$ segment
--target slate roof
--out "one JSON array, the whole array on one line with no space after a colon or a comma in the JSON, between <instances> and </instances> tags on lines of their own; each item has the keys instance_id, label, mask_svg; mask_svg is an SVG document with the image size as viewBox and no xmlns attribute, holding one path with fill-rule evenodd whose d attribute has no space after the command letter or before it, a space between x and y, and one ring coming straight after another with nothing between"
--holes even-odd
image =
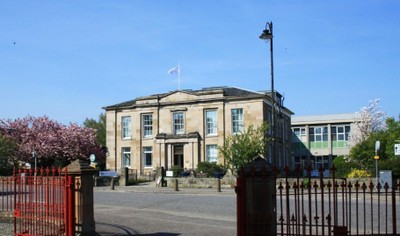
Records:
<instances>
[{"instance_id":1,"label":"slate roof","mask_svg":"<svg viewBox=\"0 0 400 236\"><path fill-rule=\"evenodd\" d=\"M239 88L235 87L222 86L220 87L213 87L205 88L198 90L190 90L192 89L184 90L178 90L166 93L155 94L147 96L137 97L136 99L104 107L102 109L114 109L120 107L128 107L133 106L140 100L154 99L161 98L165 97L177 92L181 92L198 96L202 95L213 94L223 93L224 97L235 97L239 98L248 97L263 97L269 94L268 92L258 92Z\"/></svg>"}]
</instances>

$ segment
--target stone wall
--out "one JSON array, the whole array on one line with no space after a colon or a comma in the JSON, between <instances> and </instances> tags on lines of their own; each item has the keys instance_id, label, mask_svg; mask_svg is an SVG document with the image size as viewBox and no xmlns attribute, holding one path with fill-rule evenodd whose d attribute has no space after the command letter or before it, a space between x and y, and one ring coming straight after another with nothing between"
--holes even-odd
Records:
<instances>
[{"instance_id":1,"label":"stone wall","mask_svg":"<svg viewBox=\"0 0 400 236\"><path fill-rule=\"evenodd\" d=\"M166 177L165 179L167 182L167 187L169 187L174 188L175 184L175 180L177 179L178 181L179 188L213 188L217 189L218 183L218 179L216 178L206 178L184 177L176 178L174 177ZM225 177L221 179L221 188L233 188L236 184L236 178L231 176L225 176Z\"/></svg>"},{"instance_id":2,"label":"stone wall","mask_svg":"<svg viewBox=\"0 0 400 236\"><path fill-rule=\"evenodd\" d=\"M177 178L173 177L166 177L167 185L169 187L174 188L175 184L175 179L178 179L179 188L213 188L217 189L218 183L216 178L205 178L185 177L181 177ZM236 184L236 177L232 176L226 176L221 179L221 188L233 188ZM360 178L358 179L346 179L348 185L350 182L354 185L358 181L360 185L364 183L368 186L372 182L375 186L376 178ZM285 178L278 178L276 181L277 187L281 182L284 187L285 185ZM292 184L298 180L294 178L288 178L288 182L290 186L294 186ZM321 180L318 178L312 178L311 181L313 185L315 182L319 185ZM332 184L332 179L324 178L324 183L327 184L330 180ZM343 179L335 179L340 183L342 183ZM304 180L301 178L300 177L300 183ZM307 178L303 178L307 183Z\"/></svg>"}]
</instances>

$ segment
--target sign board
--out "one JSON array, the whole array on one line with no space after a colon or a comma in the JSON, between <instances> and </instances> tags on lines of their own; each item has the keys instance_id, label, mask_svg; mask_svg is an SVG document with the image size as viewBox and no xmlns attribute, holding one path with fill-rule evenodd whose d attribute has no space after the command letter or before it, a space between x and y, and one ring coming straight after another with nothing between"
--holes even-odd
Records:
<instances>
[{"instance_id":1,"label":"sign board","mask_svg":"<svg viewBox=\"0 0 400 236\"><path fill-rule=\"evenodd\" d=\"M169 177L173 177L173 171L166 171L166 176Z\"/></svg>"},{"instance_id":2,"label":"sign board","mask_svg":"<svg viewBox=\"0 0 400 236\"><path fill-rule=\"evenodd\" d=\"M395 155L400 155L400 144L395 144L394 147L395 151Z\"/></svg>"},{"instance_id":3,"label":"sign board","mask_svg":"<svg viewBox=\"0 0 400 236\"><path fill-rule=\"evenodd\" d=\"M118 177L118 175L117 171L99 171L99 176L104 177Z\"/></svg>"}]
</instances>

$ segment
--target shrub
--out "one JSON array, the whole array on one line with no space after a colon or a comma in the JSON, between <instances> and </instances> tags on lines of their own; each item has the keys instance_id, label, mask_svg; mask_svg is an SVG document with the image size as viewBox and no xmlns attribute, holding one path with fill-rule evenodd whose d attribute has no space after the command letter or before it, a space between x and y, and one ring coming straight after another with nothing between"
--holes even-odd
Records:
<instances>
[{"instance_id":1,"label":"shrub","mask_svg":"<svg viewBox=\"0 0 400 236\"><path fill-rule=\"evenodd\" d=\"M174 165L176 166L172 166L171 169L172 172L173 170L173 176L175 177L179 177L182 172L183 172L183 168L180 166Z\"/></svg>"},{"instance_id":2,"label":"shrub","mask_svg":"<svg viewBox=\"0 0 400 236\"><path fill-rule=\"evenodd\" d=\"M128 185L137 185L141 183L149 182L148 180L142 179L133 178L129 178L128 181Z\"/></svg>"},{"instance_id":3,"label":"shrub","mask_svg":"<svg viewBox=\"0 0 400 236\"><path fill-rule=\"evenodd\" d=\"M335 167L336 168L335 177L339 178L343 177L347 177L351 172L353 169L357 169L357 167L356 163L347 160L342 156L338 156L333 160L333 164Z\"/></svg>"},{"instance_id":4,"label":"shrub","mask_svg":"<svg viewBox=\"0 0 400 236\"><path fill-rule=\"evenodd\" d=\"M367 170L353 169L352 169L350 173L349 173L347 177L350 178L364 178L371 177L371 172L370 174Z\"/></svg>"},{"instance_id":5,"label":"shrub","mask_svg":"<svg viewBox=\"0 0 400 236\"><path fill-rule=\"evenodd\" d=\"M203 172L201 173L205 173L210 177L214 177L215 172L216 173L220 173L225 174L226 172L222 165L219 165L215 162L200 162L197 167L197 168L196 172L198 173Z\"/></svg>"}]
</instances>

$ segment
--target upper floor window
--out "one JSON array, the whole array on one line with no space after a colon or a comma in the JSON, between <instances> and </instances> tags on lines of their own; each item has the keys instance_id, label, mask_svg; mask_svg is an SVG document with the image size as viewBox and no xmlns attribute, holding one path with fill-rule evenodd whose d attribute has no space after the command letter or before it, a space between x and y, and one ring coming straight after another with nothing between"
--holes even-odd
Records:
<instances>
[{"instance_id":1,"label":"upper floor window","mask_svg":"<svg viewBox=\"0 0 400 236\"><path fill-rule=\"evenodd\" d=\"M328 141L328 129L326 126L323 126L319 127L311 127L309 131L310 135L310 142L317 142L324 141Z\"/></svg>"},{"instance_id":2,"label":"upper floor window","mask_svg":"<svg viewBox=\"0 0 400 236\"><path fill-rule=\"evenodd\" d=\"M348 125L342 125L340 126L333 126L331 127L332 141L347 141L349 137L350 130L350 126Z\"/></svg>"},{"instance_id":3,"label":"upper floor window","mask_svg":"<svg viewBox=\"0 0 400 236\"><path fill-rule=\"evenodd\" d=\"M231 110L232 126L232 133L236 133L243 132L244 127L243 122L243 109L239 108L240 109L233 109Z\"/></svg>"},{"instance_id":4,"label":"upper floor window","mask_svg":"<svg viewBox=\"0 0 400 236\"><path fill-rule=\"evenodd\" d=\"M218 162L218 146L216 145L206 145L206 158L208 162Z\"/></svg>"},{"instance_id":5,"label":"upper floor window","mask_svg":"<svg viewBox=\"0 0 400 236\"><path fill-rule=\"evenodd\" d=\"M125 167L130 167L131 165L131 151L130 147L123 147L122 150L122 165L123 169Z\"/></svg>"},{"instance_id":6,"label":"upper floor window","mask_svg":"<svg viewBox=\"0 0 400 236\"><path fill-rule=\"evenodd\" d=\"M292 138L293 142L306 142L306 128L302 127L303 128L294 128L292 129L292 133L293 137Z\"/></svg>"},{"instance_id":7,"label":"upper floor window","mask_svg":"<svg viewBox=\"0 0 400 236\"><path fill-rule=\"evenodd\" d=\"M206 135L217 135L217 111L215 110L207 110L206 113L205 117L206 119Z\"/></svg>"},{"instance_id":8,"label":"upper floor window","mask_svg":"<svg viewBox=\"0 0 400 236\"><path fill-rule=\"evenodd\" d=\"M130 139L131 137L131 117L129 116L126 116L122 117L122 122L121 120L122 126L122 139Z\"/></svg>"},{"instance_id":9,"label":"upper floor window","mask_svg":"<svg viewBox=\"0 0 400 236\"><path fill-rule=\"evenodd\" d=\"M153 133L153 118L152 114L144 114L143 117L142 121L143 123L143 137L152 137Z\"/></svg>"},{"instance_id":10,"label":"upper floor window","mask_svg":"<svg viewBox=\"0 0 400 236\"><path fill-rule=\"evenodd\" d=\"M174 112L173 115L173 130L174 134L184 134L184 113L182 112Z\"/></svg>"},{"instance_id":11,"label":"upper floor window","mask_svg":"<svg viewBox=\"0 0 400 236\"><path fill-rule=\"evenodd\" d=\"M143 147L144 164L144 167L152 167L152 147Z\"/></svg>"}]
</instances>

